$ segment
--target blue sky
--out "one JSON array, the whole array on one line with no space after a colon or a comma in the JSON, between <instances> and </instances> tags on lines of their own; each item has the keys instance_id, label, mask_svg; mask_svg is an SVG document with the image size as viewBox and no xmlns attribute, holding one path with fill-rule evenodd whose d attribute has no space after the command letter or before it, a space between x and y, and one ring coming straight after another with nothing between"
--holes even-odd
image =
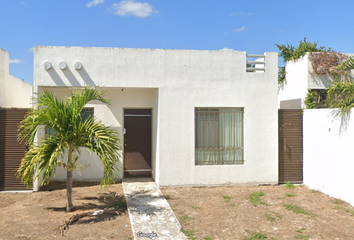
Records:
<instances>
[{"instance_id":1,"label":"blue sky","mask_svg":"<svg viewBox=\"0 0 354 240\"><path fill-rule=\"evenodd\" d=\"M27 82L33 84L33 46L38 45L101 47L138 48L214 50L227 48L254 54L261 54L267 51L278 51L274 43L283 44L289 43L295 45L306 36L309 41L319 41L319 45L329 47L344 53L354 53L354 32L353 17L354 1L281 0L255 0L251 1L225 0L138 0L134 1L106 0L1 0L0 5L0 47L9 53L11 61L10 68L10 74ZM279 65L283 65L280 60Z\"/></svg>"}]
</instances>

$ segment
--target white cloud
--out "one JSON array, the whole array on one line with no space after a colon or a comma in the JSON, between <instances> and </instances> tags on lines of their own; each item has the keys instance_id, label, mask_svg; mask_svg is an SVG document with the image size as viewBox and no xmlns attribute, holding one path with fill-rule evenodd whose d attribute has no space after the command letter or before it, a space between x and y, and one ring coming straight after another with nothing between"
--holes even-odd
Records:
<instances>
[{"instance_id":1,"label":"white cloud","mask_svg":"<svg viewBox=\"0 0 354 240\"><path fill-rule=\"evenodd\" d=\"M86 6L89 8L93 6L94 6L104 3L104 0L94 0L88 3L87 4Z\"/></svg>"},{"instance_id":2,"label":"white cloud","mask_svg":"<svg viewBox=\"0 0 354 240\"><path fill-rule=\"evenodd\" d=\"M23 62L23 60L19 59L10 59L9 62L9 64L19 64Z\"/></svg>"},{"instance_id":3,"label":"white cloud","mask_svg":"<svg viewBox=\"0 0 354 240\"><path fill-rule=\"evenodd\" d=\"M222 49L219 50L222 51L236 51L234 49L230 49L230 48L225 47Z\"/></svg>"},{"instance_id":4,"label":"white cloud","mask_svg":"<svg viewBox=\"0 0 354 240\"><path fill-rule=\"evenodd\" d=\"M23 1L18 2L22 5L25 5L25 2Z\"/></svg>"},{"instance_id":5,"label":"white cloud","mask_svg":"<svg viewBox=\"0 0 354 240\"><path fill-rule=\"evenodd\" d=\"M130 16L141 17L141 18L150 16L151 14L158 13L158 11L154 9L154 7L148 3L146 2L144 3L136 2L132 0L126 0L119 3L114 3L111 8L114 14L121 16Z\"/></svg>"},{"instance_id":6,"label":"white cloud","mask_svg":"<svg viewBox=\"0 0 354 240\"><path fill-rule=\"evenodd\" d=\"M29 50L29 52L34 52L34 47L31 47Z\"/></svg>"},{"instance_id":7,"label":"white cloud","mask_svg":"<svg viewBox=\"0 0 354 240\"><path fill-rule=\"evenodd\" d=\"M239 32L239 33L244 31L246 28L245 26L240 27L242 28L232 30L232 32Z\"/></svg>"}]
</instances>

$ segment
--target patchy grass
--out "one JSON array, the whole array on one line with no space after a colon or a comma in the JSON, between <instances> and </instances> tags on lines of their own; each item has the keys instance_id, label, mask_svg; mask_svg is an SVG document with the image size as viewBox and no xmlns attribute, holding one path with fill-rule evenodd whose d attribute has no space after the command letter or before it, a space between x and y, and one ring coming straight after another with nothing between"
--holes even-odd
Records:
<instances>
[{"instance_id":1,"label":"patchy grass","mask_svg":"<svg viewBox=\"0 0 354 240\"><path fill-rule=\"evenodd\" d=\"M260 192L255 192L249 195L248 199L252 204L254 206L260 205L258 204L266 205L266 203L262 201L261 202L261 197L265 195L264 194L261 190Z\"/></svg>"},{"instance_id":2,"label":"patchy grass","mask_svg":"<svg viewBox=\"0 0 354 240\"><path fill-rule=\"evenodd\" d=\"M352 209L347 203L343 203L322 193L315 194L311 193L311 189L303 185L295 185L295 189L291 190L287 190L284 185L243 187L233 186L173 188L162 189L162 193L171 195L172 199L168 201L173 208L178 209L175 213L179 221L181 217L186 215L191 218L182 226L184 230L191 230L195 232L190 236L196 239L201 240L210 238L215 239L258 239L268 239L275 238L279 240L286 239L352 239L353 232L350 226L354 226L354 217L350 217L350 214L342 210L332 209L336 206ZM260 206L254 207L248 199L252 193L252 197L259 197L261 202L266 202L267 206ZM225 203L223 196L232 197L229 203ZM290 193L295 194L295 197L287 197L284 193ZM301 232L294 232L301 227L306 228ZM192 209L191 206L196 206L201 209ZM316 217L312 217L306 213L316 215ZM290 204L287 209L285 204ZM244 230L249 229L249 234ZM264 194L253 194L261 192Z\"/></svg>"},{"instance_id":3,"label":"patchy grass","mask_svg":"<svg viewBox=\"0 0 354 240\"><path fill-rule=\"evenodd\" d=\"M351 216L354 216L354 210L349 208L337 205L337 206L334 207L334 209L339 209L344 211L345 212L350 213Z\"/></svg>"},{"instance_id":4,"label":"patchy grass","mask_svg":"<svg viewBox=\"0 0 354 240\"><path fill-rule=\"evenodd\" d=\"M251 236L250 237L246 237L245 240L265 240L269 238L263 233L261 232L252 232L252 233L248 230L245 231L249 234L251 234Z\"/></svg>"},{"instance_id":5,"label":"patchy grass","mask_svg":"<svg viewBox=\"0 0 354 240\"><path fill-rule=\"evenodd\" d=\"M297 214L301 214L308 215L313 217L317 216L317 215L306 211L302 208L296 205L289 204L285 204L283 205L287 210L292 211Z\"/></svg>"},{"instance_id":6,"label":"patchy grass","mask_svg":"<svg viewBox=\"0 0 354 240\"><path fill-rule=\"evenodd\" d=\"M272 212L264 215L264 216L268 221L273 222L278 218L278 219L282 219L282 216L279 214L273 211Z\"/></svg>"},{"instance_id":7,"label":"patchy grass","mask_svg":"<svg viewBox=\"0 0 354 240\"><path fill-rule=\"evenodd\" d=\"M182 228L181 231L181 232L185 234L186 236L187 237L192 240L195 240L196 238L194 235L194 231L190 230L187 230Z\"/></svg>"},{"instance_id":8,"label":"patchy grass","mask_svg":"<svg viewBox=\"0 0 354 240\"><path fill-rule=\"evenodd\" d=\"M354 209L352 208L350 208L342 205L347 205L345 201L344 203L344 201L339 199L335 199L333 202L337 205L332 209L339 209L344 211L350 214L352 215L350 216L354 216Z\"/></svg>"},{"instance_id":9,"label":"patchy grass","mask_svg":"<svg viewBox=\"0 0 354 240\"><path fill-rule=\"evenodd\" d=\"M285 185L286 188L289 189L295 189L295 188L294 184L293 184L288 181Z\"/></svg>"},{"instance_id":10,"label":"patchy grass","mask_svg":"<svg viewBox=\"0 0 354 240\"><path fill-rule=\"evenodd\" d=\"M212 238L208 236L204 237L204 240L212 240Z\"/></svg>"},{"instance_id":11,"label":"patchy grass","mask_svg":"<svg viewBox=\"0 0 354 240\"><path fill-rule=\"evenodd\" d=\"M180 224L183 225L189 220L193 219L187 215L183 215L185 216L180 217Z\"/></svg>"},{"instance_id":12,"label":"patchy grass","mask_svg":"<svg viewBox=\"0 0 354 240\"><path fill-rule=\"evenodd\" d=\"M166 200L171 199L170 195L166 194L168 195L164 195L164 196Z\"/></svg>"},{"instance_id":13,"label":"patchy grass","mask_svg":"<svg viewBox=\"0 0 354 240\"><path fill-rule=\"evenodd\" d=\"M278 219L282 219L283 216L273 211L272 212Z\"/></svg>"},{"instance_id":14,"label":"patchy grass","mask_svg":"<svg viewBox=\"0 0 354 240\"><path fill-rule=\"evenodd\" d=\"M304 229L302 228L299 229L296 230L296 231L298 234L294 237L297 239L301 239L308 240L310 237L311 236L305 235L302 234Z\"/></svg>"},{"instance_id":15,"label":"patchy grass","mask_svg":"<svg viewBox=\"0 0 354 240\"><path fill-rule=\"evenodd\" d=\"M233 197L227 196L222 196L225 201L225 202L229 202L232 198Z\"/></svg>"},{"instance_id":16,"label":"patchy grass","mask_svg":"<svg viewBox=\"0 0 354 240\"><path fill-rule=\"evenodd\" d=\"M344 201L339 199L336 199L332 202L335 204L340 204L341 205L346 203Z\"/></svg>"},{"instance_id":17,"label":"patchy grass","mask_svg":"<svg viewBox=\"0 0 354 240\"><path fill-rule=\"evenodd\" d=\"M276 218L269 214L265 214L264 216L268 221L273 222L277 219Z\"/></svg>"},{"instance_id":18,"label":"patchy grass","mask_svg":"<svg viewBox=\"0 0 354 240\"><path fill-rule=\"evenodd\" d=\"M296 195L293 193L285 193L285 196L290 197L292 197Z\"/></svg>"},{"instance_id":19,"label":"patchy grass","mask_svg":"<svg viewBox=\"0 0 354 240\"><path fill-rule=\"evenodd\" d=\"M191 208L197 210L201 208L196 206L191 206Z\"/></svg>"}]
</instances>

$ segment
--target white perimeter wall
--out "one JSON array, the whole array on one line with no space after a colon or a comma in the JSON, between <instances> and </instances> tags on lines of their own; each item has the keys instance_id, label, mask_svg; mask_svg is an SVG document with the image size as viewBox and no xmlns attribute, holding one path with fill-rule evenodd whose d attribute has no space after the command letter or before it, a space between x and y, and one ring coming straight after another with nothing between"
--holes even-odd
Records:
<instances>
[{"instance_id":1,"label":"white perimeter wall","mask_svg":"<svg viewBox=\"0 0 354 240\"><path fill-rule=\"evenodd\" d=\"M333 109L305 109L303 117L303 164L304 184L311 188L316 189L333 197L341 199L349 203L354 206L354 193L353 189L354 177L353 171L354 167L354 152L353 148L354 138L354 117L349 121L349 125L346 131L340 134L341 119L337 119L333 121L332 113ZM351 114L353 116L353 110Z\"/></svg>"},{"instance_id":2,"label":"white perimeter wall","mask_svg":"<svg viewBox=\"0 0 354 240\"><path fill-rule=\"evenodd\" d=\"M246 73L246 52L201 51L185 50L97 48L63 47L35 47L34 77L35 89L42 86L73 86L98 85L107 88L118 88L107 97L117 97L117 105L113 104L109 111L122 112L121 108L153 106L153 122L157 125L153 128L154 140L157 144L152 147L155 154L152 159L154 180L160 185L192 185L238 183L246 184L269 183L278 183L278 152L277 61L277 53L266 53L266 73ZM195 137L194 120L196 107L239 107L244 108L244 165L227 165L195 166ZM154 93L144 102L130 101L140 94L126 91L134 88L153 88ZM65 61L69 67L62 71L58 66L60 61ZM83 68L77 71L73 66L76 61L82 62ZM43 68L44 61L50 62L53 67L48 71ZM113 114L119 127L120 120L118 116ZM127 89L122 92L120 88Z\"/></svg>"},{"instance_id":3,"label":"white perimeter wall","mask_svg":"<svg viewBox=\"0 0 354 240\"><path fill-rule=\"evenodd\" d=\"M32 89L32 85L25 82L13 76L9 75L9 57L8 53L0 48L0 107L5 108L30 108L31 106Z\"/></svg>"}]
</instances>

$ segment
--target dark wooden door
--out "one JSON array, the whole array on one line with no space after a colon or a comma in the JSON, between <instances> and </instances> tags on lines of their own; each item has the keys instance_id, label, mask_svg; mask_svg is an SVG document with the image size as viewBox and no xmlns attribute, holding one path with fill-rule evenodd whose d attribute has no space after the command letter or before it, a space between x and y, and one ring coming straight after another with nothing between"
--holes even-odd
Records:
<instances>
[{"instance_id":1,"label":"dark wooden door","mask_svg":"<svg viewBox=\"0 0 354 240\"><path fill-rule=\"evenodd\" d=\"M0 109L0 190L25 190L28 188L22 184L20 179L15 176L18 168L23 157L26 151L25 145L18 142L17 139L18 134L17 130L18 128L18 124L23 120L26 113L28 109Z\"/></svg>"},{"instance_id":2,"label":"dark wooden door","mask_svg":"<svg viewBox=\"0 0 354 240\"><path fill-rule=\"evenodd\" d=\"M124 126L125 130L124 139L124 177L151 177L151 109L124 109Z\"/></svg>"},{"instance_id":3,"label":"dark wooden door","mask_svg":"<svg viewBox=\"0 0 354 240\"><path fill-rule=\"evenodd\" d=\"M288 182L295 183L303 183L303 119L302 110L293 109L289 110L280 109L279 112L279 165L279 183L284 183Z\"/></svg>"}]
</instances>

